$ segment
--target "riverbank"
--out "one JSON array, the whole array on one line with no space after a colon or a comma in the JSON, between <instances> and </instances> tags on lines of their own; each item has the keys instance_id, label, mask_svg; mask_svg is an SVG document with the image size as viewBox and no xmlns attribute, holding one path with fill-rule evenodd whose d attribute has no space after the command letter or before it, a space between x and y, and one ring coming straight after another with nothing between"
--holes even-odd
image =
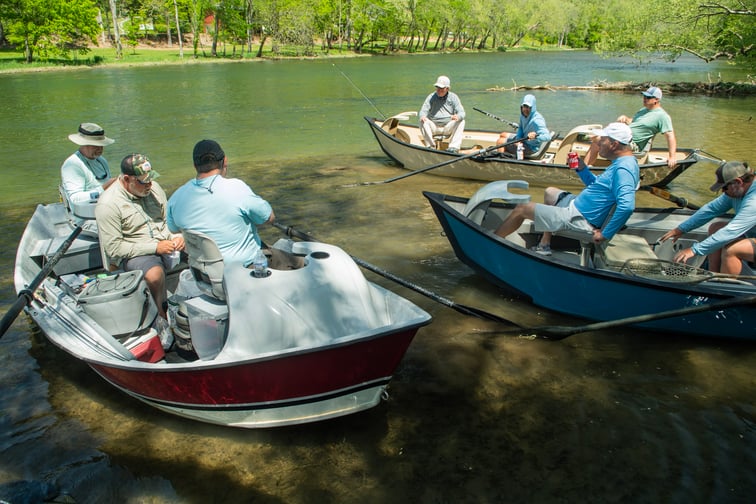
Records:
<instances>
[{"instance_id":1,"label":"riverbank","mask_svg":"<svg viewBox=\"0 0 756 504\"><path fill-rule=\"evenodd\" d=\"M177 44L172 47L165 46L141 45L134 47L124 47L122 59L115 59L115 50L111 47L93 47L84 55L69 60L41 61L28 64L23 62L23 53L6 48L0 50L0 74L83 70L106 67L115 67L244 63L264 62L274 60L308 60L391 56L395 54L386 54L379 48L373 51L359 54L342 48L335 47L327 51L319 50L309 54L303 48L291 47L273 52L269 51L259 58L255 50L248 52L236 47L220 46L216 56L211 55L208 43L201 45L199 53L195 58L192 45L183 45L183 51ZM567 86L558 86L547 84L516 84L511 87L494 87L486 90L491 91L552 90L635 91L644 89L653 84L677 94L702 94L714 96L756 96L756 76L748 75L747 80L740 82L711 81L707 82L596 82ZM547 52L572 50L547 47L522 47L508 52ZM438 52L412 53L418 56L438 55ZM478 53L495 51L474 51Z\"/></svg>"}]
</instances>

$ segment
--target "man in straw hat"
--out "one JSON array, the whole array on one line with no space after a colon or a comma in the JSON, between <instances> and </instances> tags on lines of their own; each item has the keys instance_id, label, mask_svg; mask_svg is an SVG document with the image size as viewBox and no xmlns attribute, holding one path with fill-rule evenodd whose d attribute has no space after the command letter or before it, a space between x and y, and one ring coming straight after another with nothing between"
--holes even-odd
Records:
<instances>
[{"instance_id":1,"label":"man in straw hat","mask_svg":"<svg viewBox=\"0 0 756 504\"><path fill-rule=\"evenodd\" d=\"M660 238L662 242L671 238L674 242L685 233L702 225L734 209L735 215L729 222L715 222L708 227L709 236L704 240L678 252L673 259L677 262L686 262L695 255L703 256L707 254L710 271L731 274L752 274L756 244L756 187L753 183L755 175L746 162L731 161L720 165L716 171L716 182L709 188L715 192L722 190L722 194L699 209L689 218L677 227L669 231Z\"/></svg>"},{"instance_id":2,"label":"man in straw hat","mask_svg":"<svg viewBox=\"0 0 756 504\"><path fill-rule=\"evenodd\" d=\"M61 168L62 187L69 201L73 203L82 203L92 200L97 199L102 192L113 183L108 163L102 155L104 147L113 144L114 140L105 136L104 129L94 123L81 123L77 132L69 135L69 139L74 143L80 146L78 150L66 159Z\"/></svg>"},{"instance_id":3,"label":"man in straw hat","mask_svg":"<svg viewBox=\"0 0 756 504\"><path fill-rule=\"evenodd\" d=\"M465 111L458 96L450 90L450 79L443 75L438 77L435 86L436 90L427 96L419 113L420 127L426 147L435 148L434 135L450 136L448 150L450 152L460 152L465 123Z\"/></svg>"}]
</instances>

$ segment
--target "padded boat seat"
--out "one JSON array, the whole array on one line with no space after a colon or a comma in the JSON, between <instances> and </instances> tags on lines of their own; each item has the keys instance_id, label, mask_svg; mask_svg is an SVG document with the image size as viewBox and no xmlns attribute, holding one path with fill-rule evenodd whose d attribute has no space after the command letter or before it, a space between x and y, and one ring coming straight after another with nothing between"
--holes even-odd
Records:
<instances>
[{"instance_id":1,"label":"padded boat seat","mask_svg":"<svg viewBox=\"0 0 756 504\"><path fill-rule=\"evenodd\" d=\"M644 259L658 259L651 246L643 237L635 235L617 233L610 241L600 248L600 255L605 267L612 268L621 268L627 260L643 258Z\"/></svg>"},{"instance_id":2,"label":"padded boat seat","mask_svg":"<svg viewBox=\"0 0 756 504\"><path fill-rule=\"evenodd\" d=\"M221 301L225 301L226 297L223 281L224 265L223 258L215 242L208 236L198 231L182 230L188 257L189 266L200 290L205 294Z\"/></svg>"},{"instance_id":3,"label":"padded boat seat","mask_svg":"<svg viewBox=\"0 0 756 504\"><path fill-rule=\"evenodd\" d=\"M536 160L541 159L551 144L554 139L558 136L554 131L551 131L549 140L542 142L538 150L524 156L527 160Z\"/></svg>"}]
</instances>

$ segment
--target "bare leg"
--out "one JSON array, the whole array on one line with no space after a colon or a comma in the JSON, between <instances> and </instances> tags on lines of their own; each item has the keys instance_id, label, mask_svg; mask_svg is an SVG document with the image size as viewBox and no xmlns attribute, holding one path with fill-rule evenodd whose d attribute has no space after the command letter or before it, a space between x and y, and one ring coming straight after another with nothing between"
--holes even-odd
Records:
<instances>
[{"instance_id":1,"label":"bare leg","mask_svg":"<svg viewBox=\"0 0 756 504\"><path fill-rule=\"evenodd\" d=\"M754 246L753 239L746 238L730 244L721 249L721 273L732 274L738 275L742 273L742 260L751 262L754 261Z\"/></svg>"},{"instance_id":2,"label":"bare leg","mask_svg":"<svg viewBox=\"0 0 756 504\"><path fill-rule=\"evenodd\" d=\"M525 204L517 205L506 219L498 228L495 233L499 236L505 237L516 231L526 219L533 219L534 215L535 203L527 203Z\"/></svg>"},{"instance_id":3,"label":"bare leg","mask_svg":"<svg viewBox=\"0 0 756 504\"><path fill-rule=\"evenodd\" d=\"M145 281L157 306L159 316L165 319L166 317L164 306L166 299L165 273L162 266L152 266L144 276Z\"/></svg>"},{"instance_id":4,"label":"bare leg","mask_svg":"<svg viewBox=\"0 0 756 504\"><path fill-rule=\"evenodd\" d=\"M556 205L558 197L564 191L558 188L554 187L547 187L544 193L544 204L552 206ZM539 246L543 247L550 244L553 234L553 233L547 231L543 233L539 242Z\"/></svg>"},{"instance_id":5,"label":"bare leg","mask_svg":"<svg viewBox=\"0 0 756 504\"><path fill-rule=\"evenodd\" d=\"M496 142L497 145L501 145L506 143L515 138L515 136L516 135L504 132L500 134L500 135ZM496 150L498 152L502 153L506 152L506 148L501 148Z\"/></svg>"},{"instance_id":6,"label":"bare leg","mask_svg":"<svg viewBox=\"0 0 756 504\"><path fill-rule=\"evenodd\" d=\"M709 253L708 260L709 270L715 272L720 272L722 264L722 250L721 248L710 254ZM711 224L708 229L708 234L710 235L714 233L718 230L725 226L725 224L720 222ZM741 270L738 270L737 274Z\"/></svg>"}]
</instances>

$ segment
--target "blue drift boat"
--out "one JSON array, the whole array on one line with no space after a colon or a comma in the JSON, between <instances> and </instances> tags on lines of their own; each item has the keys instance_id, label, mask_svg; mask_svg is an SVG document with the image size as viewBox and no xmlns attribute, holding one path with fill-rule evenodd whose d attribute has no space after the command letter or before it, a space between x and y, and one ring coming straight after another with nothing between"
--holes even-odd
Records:
<instances>
[{"instance_id":1,"label":"blue drift boat","mask_svg":"<svg viewBox=\"0 0 756 504\"><path fill-rule=\"evenodd\" d=\"M700 268L700 263L689 265L672 263L675 252L705 238L706 228L698 228L680 238L677 242L658 243L658 238L691 215L691 210L671 208L637 208L624 229L604 246L594 247L589 236L570 232L558 232L552 240L552 256L543 256L529 249L538 242L540 235L534 231L532 221L526 220L518 231L503 239L493 233L517 203L529 201L530 195L513 193L510 189L528 189L527 181L500 181L487 184L469 199L424 191L457 256L462 262L493 283L527 297L536 305L558 312L595 321L613 321L630 317L639 318L632 324L646 329L695 336L756 340L756 276L723 275ZM666 311L674 311L675 316L659 316Z\"/></svg>"}]
</instances>

